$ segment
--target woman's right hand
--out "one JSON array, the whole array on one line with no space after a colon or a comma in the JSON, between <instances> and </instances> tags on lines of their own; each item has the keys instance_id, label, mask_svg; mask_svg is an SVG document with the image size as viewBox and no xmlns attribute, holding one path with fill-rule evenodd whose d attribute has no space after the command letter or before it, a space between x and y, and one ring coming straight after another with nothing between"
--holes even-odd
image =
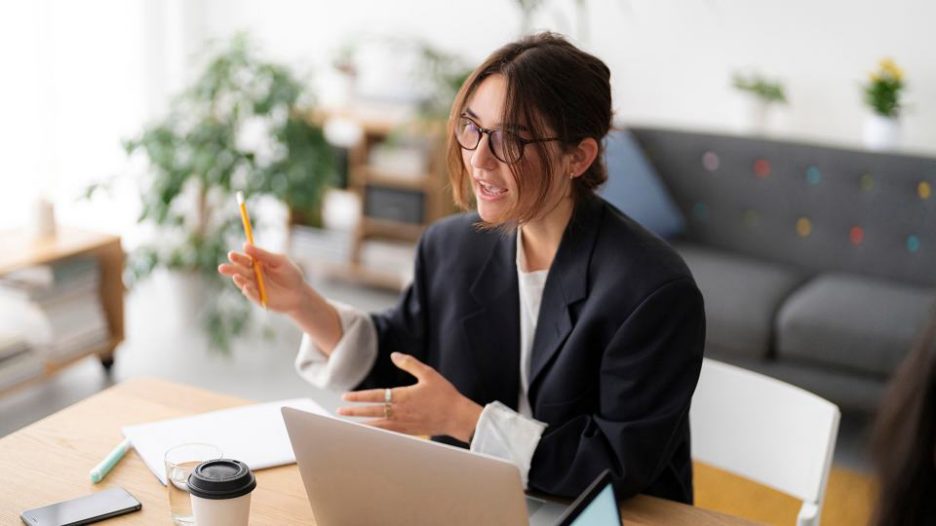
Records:
<instances>
[{"instance_id":1,"label":"woman's right hand","mask_svg":"<svg viewBox=\"0 0 936 526\"><path fill-rule=\"evenodd\" d=\"M259 292L253 266L260 265L267 298L267 309L287 314L295 313L301 306L307 288L301 271L298 266L284 255L264 250L245 242L243 252L232 251L227 254L229 262L219 265L218 270L222 275L230 277L243 294L256 304L261 304Z\"/></svg>"}]
</instances>

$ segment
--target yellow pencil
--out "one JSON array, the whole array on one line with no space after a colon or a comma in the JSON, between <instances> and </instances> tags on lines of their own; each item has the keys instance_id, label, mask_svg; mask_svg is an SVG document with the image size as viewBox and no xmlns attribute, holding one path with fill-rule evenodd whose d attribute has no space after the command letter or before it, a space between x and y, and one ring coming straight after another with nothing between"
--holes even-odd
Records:
<instances>
[{"instance_id":1,"label":"yellow pencil","mask_svg":"<svg viewBox=\"0 0 936 526\"><path fill-rule=\"evenodd\" d=\"M243 192L238 191L236 194L245 233L247 240L250 244L254 244L252 229L250 219L247 210ZM261 304L265 309L267 306L267 297L260 265L255 259L253 267L258 286Z\"/></svg>"}]
</instances>

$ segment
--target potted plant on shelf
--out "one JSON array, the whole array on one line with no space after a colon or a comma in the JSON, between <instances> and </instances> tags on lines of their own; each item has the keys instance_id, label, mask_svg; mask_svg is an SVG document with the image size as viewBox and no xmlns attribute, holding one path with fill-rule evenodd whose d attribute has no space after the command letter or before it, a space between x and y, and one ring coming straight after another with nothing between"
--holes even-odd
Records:
<instances>
[{"instance_id":1,"label":"potted plant on shelf","mask_svg":"<svg viewBox=\"0 0 936 526\"><path fill-rule=\"evenodd\" d=\"M770 128L770 115L772 108L778 105L787 104L787 99L784 87L779 81L769 79L757 73L747 74L736 73L733 77L732 86L748 96L749 107L748 105L747 126L751 132L761 134L767 132Z\"/></svg>"},{"instance_id":2,"label":"potted plant on shelf","mask_svg":"<svg viewBox=\"0 0 936 526\"><path fill-rule=\"evenodd\" d=\"M903 79L903 72L892 59L886 58L880 61L877 70L870 73L868 82L862 86L865 102L872 111L865 123L863 132L864 142L867 147L874 150L882 150L895 148L899 144L900 132L901 95L905 85Z\"/></svg>"},{"instance_id":3,"label":"potted plant on shelf","mask_svg":"<svg viewBox=\"0 0 936 526\"><path fill-rule=\"evenodd\" d=\"M290 211L307 217L317 215L323 193L334 177L333 153L320 128L305 118L310 102L305 87L287 67L261 59L245 34L239 34L209 58L200 76L173 102L167 115L124 144L129 155L142 155L149 166L141 182L142 211L137 222L156 226L156 241L132 251L127 262L127 278L130 285L144 279L161 266L198 282L198 315L213 346L227 351L233 338L249 328L251 307L246 299L215 271L218 264L226 259L226 251L243 243L243 233L234 195L240 189L251 199L269 195L285 204Z\"/></svg>"}]
</instances>

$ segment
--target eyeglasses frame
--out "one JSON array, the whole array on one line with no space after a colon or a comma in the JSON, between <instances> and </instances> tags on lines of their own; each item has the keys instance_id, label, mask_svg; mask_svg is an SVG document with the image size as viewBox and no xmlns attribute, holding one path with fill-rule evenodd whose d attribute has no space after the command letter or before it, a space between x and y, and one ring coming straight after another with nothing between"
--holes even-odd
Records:
<instances>
[{"instance_id":1,"label":"eyeglasses frame","mask_svg":"<svg viewBox=\"0 0 936 526\"><path fill-rule=\"evenodd\" d=\"M481 126L473 119L466 114L462 114L459 118L464 119L472 123L478 129L478 140L474 147L466 147L459 139L458 128L456 128L454 135L457 142L462 149L469 151L475 151L479 146L484 135L488 136L489 149L494 157L500 162L507 164L515 164L520 162L523 158L526 145L530 144L562 140L562 137L552 137L533 139L526 139L514 133L498 128L492 129L488 129ZM516 139L521 146L519 156L516 161L507 161L501 158L490 145L492 134L496 132L500 132L505 134L509 134Z\"/></svg>"}]
</instances>

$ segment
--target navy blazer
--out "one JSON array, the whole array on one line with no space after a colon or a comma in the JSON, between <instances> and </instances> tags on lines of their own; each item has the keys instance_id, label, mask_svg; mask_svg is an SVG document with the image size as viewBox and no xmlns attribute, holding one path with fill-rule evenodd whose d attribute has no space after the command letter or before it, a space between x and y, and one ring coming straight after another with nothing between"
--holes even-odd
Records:
<instances>
[{"instance_id":1,"label":"navy blazer","mask_svg":"<svg viewBox=\"0 0 936 526\"><path fill-rule=\"evenodd\" d=\"M528 479L531 489L566 497L576 496L605 469L611 469L619 495L645 493L687 503L693 502L688 410L701 367L705 330L703 299L687 267L672 248L602 199L592 195L577 203L547 277L532 348L528 395L534 418L548 425L534 453ZM378 359L360 388L410 385L416 380L393 365L388 356L395 351L411 354L436 369L462 393L482 406L496 400L516 410L519 390L520 328L515 235L476 228L478 214L462 214L441 220L426 230L417 247L414 280L394 309L372 316L378 335ZM458 443L450 437L435 437L449 443Z\"/></svg>"}]
</instances>

